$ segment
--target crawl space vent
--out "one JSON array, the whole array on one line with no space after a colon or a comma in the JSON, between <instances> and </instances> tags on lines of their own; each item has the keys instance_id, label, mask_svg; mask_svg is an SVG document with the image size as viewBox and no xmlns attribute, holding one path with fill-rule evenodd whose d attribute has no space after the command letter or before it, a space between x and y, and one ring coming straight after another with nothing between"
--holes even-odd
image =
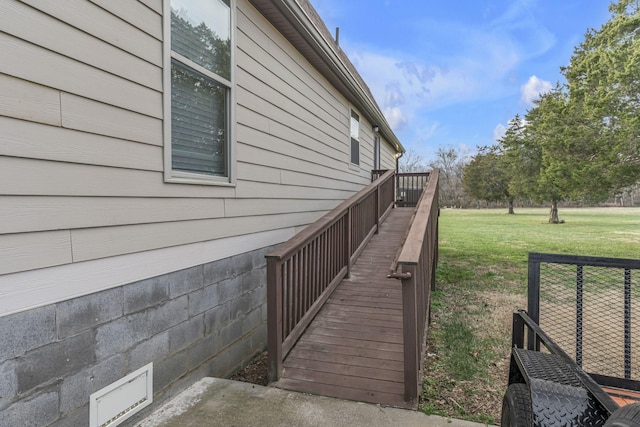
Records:
<instances>
[{"instance_id":1,"label":"crawl space vent","mask_svg":"<svg viewBox=\"0 0 640 427\"><path fill-rule=\"evenodd\" d=\"M94 393L90 397L90 427L115 427L138 412L145 407L152 403L153 395L153 362L124 377L108 386Z\"/></svg>"}]
</instances>

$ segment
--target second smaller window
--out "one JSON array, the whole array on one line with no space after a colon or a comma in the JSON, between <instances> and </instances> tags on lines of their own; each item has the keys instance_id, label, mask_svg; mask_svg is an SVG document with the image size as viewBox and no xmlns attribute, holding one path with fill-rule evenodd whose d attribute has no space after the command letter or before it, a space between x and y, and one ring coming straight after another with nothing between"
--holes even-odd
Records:
<instances>
[{"instance_id":1,"label":"second smaller window","mask_svg":"<svg viewBox=\"0 0 640 427\"><path fill-rule=\"evenodd\" d=\"M352 110L351 112L350 129L350 154L351 152L350 159L351 163L355 165L360 165L359 156L360 149L359 140L359 117L357 113Z\"/></svg>"}]
</instances>

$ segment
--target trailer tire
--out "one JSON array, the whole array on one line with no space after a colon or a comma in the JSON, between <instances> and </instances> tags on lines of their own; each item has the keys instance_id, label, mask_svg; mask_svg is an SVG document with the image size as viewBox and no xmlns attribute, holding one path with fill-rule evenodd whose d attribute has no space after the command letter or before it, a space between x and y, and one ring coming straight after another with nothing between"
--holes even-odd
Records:
<instances>
[{"instance_id":1,"label":"trailer tire","mask_svg":"<svg viewBox=\"0 0 640 427\"><path fill-rule=\"evenodd\" d=\"M515 383L508 387L503 399L501 419L501 427L530 427L533 425L532 416L532 405L530 393L528 386L523 383Z\"/></svg>"},{"instance_id":2,"label":"trailer tire","mask_svg":"<svg viewBox=\"0 0 640 427\"><path fill-rule=\"evenodd\" d=\"M634 403L622 407L617 410L609 417L604 425L606 427L640 427L640 403Z\"/></svg>"}]
</instances>

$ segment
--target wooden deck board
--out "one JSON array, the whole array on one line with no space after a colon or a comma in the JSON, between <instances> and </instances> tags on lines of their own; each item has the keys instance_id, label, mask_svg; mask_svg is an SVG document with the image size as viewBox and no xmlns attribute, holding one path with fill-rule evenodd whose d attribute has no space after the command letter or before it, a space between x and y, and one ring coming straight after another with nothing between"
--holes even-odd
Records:
<instances>
[{"instance_id":1,"label":"wooden deck board","mask_svg":"<svg viewBox=\"0 0 640 427\"><path fill-rule=\"evenodd\" d=\"M403 362L403 353L392 349L375 349L372 351L366 348L361 348L344 345L335 342L330 344L319 342L304 341L300 340L296 348L296 351L304 351L308 349L320 353L327 353L332 354L347 355L352 357L353 363L357 363L359 358L378 359L381 363L398 361L397 362Z\"/></svg>"},{"instance_id":2,"label":"wooden deck board","mask_svg":"<svg viewBox=\"0 0 640 427\"><path fill-rule=\"evenodd\" d=\"M329 314L331 322L359 325L379 326L397 328L402 328L402 318L398 318L398 316L386 315L379 316L374 314L370 317L370 313L351 313L347 311L332 310Z\"/></svg>"},{"instance_id":3,"label":"wooden deck board","mask_svg":"<svg viewBox=\"0 0 640 427\"><path fill-rule=\"evenodd\" d=\"M300 343L303 344L296 349L296 356L304 359L311 360L342 364L351 364L355 366L366 367L370 367L388 370L403 371L404 367L401 359L392 360L391 357L397 357L397 354L387 352L381 355L381 358L374 358L370 356L378 356L378 354L369 354L365 353L361 356L350 354L344 354L331 352L331 348L322 348L308 346L309 350L305 349L305 343Z\"/></svg>"},{"instance_id":4,"label":"wooden deck board","mask_svg":"<svg viewBox=\"0 0 640 427\"><path fill-rule=\"evenodd\" d=\"M277 383L280 388L312 394L316 394L350 400L372 403L386 402L385 405L403 408L409 408L414 409L413 406L405 402L403 398L396 393L388 393L378 390L369 391L347 387L331 385L327 384L322 387L322 393L318 392L319 388L318 383L286 378L283 378Z\"/></svg>"},{"instance_id":5,"label":"wooden deck board","mask_svg":"<svg viewBox=\"0 0 640 427\"><path fill-rule=\"evenodd\" d=\"M351 346L355 348L364 349L371 351L377 350L398 352L402 355L403 351L403 346L400 344L375 341L370 341L355 339L312 333L306 333L301 337L300 341L306 340L308 341L333 345Z\"/></svg>"},{"instance_id":6,"label":"wooden deck board","mask_svg":"<svg viewBox=\"0 0 640 427\"><path fill-rule=\"evenodd\" d=\"M376 318L372 319L366 318L361 318L354 316L349 317L346 313L341 316L337 315L332 316L329 320L325 319L318 322L330 327L342 327L349 328L352 330L368 330L362 328L381 327L387 329L387 328L394 329L402 329L402 322L394 319L382 319Z\"/></svg>"},{"instance_id":7,"label":"wooden deck board","mask_svg":"<svg viewBox=\"0 0 640 427\"><path fill-rule=\"evenodd\" d=\"M392 328L382 327L380 326L364 325L345 323L338 323L324 319L323 319L315 325L327 330L334 329L367 334L393 335L397 335L401 327ZM395 340L387 341L388 342L395 342Z\"/></svg>"},{"instance_id":8,"label":"wooden deck board","mask_svg":"<svg viewBox=\"0 0 640 427\"><path fill-rule=\"evenodd\" d=\"M404 238L413 210L412 208L398 208L393 210L353 266L350 277L339 285L283 362L284 372L282 377L274 386L291 390L333 397L407 408L413 405L404 402L404 374L402 336L402 296L400 282L386 277L393 259Z\"/></svg>"},{"instance_id":9,"label":"wooden deck board","mask_svg":"<svg viewBox=\"0 0 640 427\"><path fill-rule=\"evenodd\" d=\"M402 382L391 381L375 378L369 378L357 376L347 375L332 372L302 368L292 367L287 368L288 374L285 376L288 378L317 383L322 390L322 385L329 385L353 388L353 389L362 390L366 393L370 391L383 391L390 394L397 394L401 396L404 390L404 386Z\"/></svg>"}]
</instances>

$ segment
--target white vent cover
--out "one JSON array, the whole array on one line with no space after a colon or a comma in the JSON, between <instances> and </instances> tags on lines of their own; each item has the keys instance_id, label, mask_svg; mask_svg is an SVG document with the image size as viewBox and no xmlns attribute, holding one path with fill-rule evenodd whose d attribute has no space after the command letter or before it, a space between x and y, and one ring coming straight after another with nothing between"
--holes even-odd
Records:
<instances>
[{"instance_id":1,"label":"white vent cover","mask_svg":"<svg viewBox=\"0 0 640 427\"><path fill-rule=\"evenodd\" d=\"M153 397L153 362L124 377L108 386L90 395L90 427L115 427L145 407L152 403Z\"/></svg>"}]
</instances>

